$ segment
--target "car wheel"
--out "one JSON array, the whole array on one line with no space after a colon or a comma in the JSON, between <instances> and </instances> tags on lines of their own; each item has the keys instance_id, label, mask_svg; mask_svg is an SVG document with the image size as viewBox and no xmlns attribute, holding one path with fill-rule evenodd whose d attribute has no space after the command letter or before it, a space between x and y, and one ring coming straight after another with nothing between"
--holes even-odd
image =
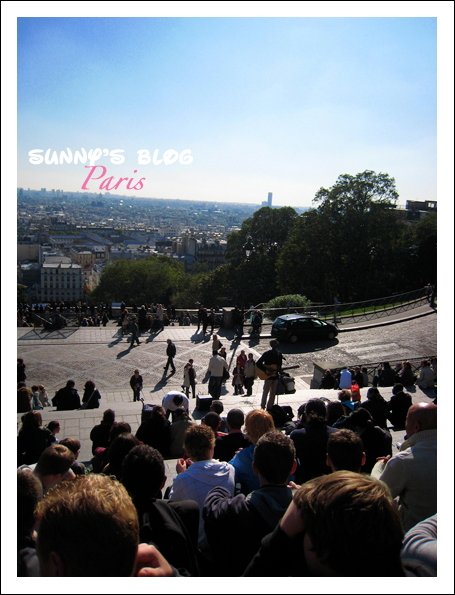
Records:
<instances>
[{"instance_id":1,"label":"car wheel","mask_svg":"<svg viewBox=\"0 0 455 595\"><path fill-rule=\"evenodd\" d=\"M298 336L294 334L292 334L291 336L290 334L289 341L293 344L295 344L298 340Z\"/></svg>"},{"instance_id":2,"label":"car wheel","mask_svg":"<svg viewBox=\"0 0 455 595\"><path fill-rule=\"evenodd\" d=\"M329 340L333 340L335 337L336 336L334 332L332 331L330 332L329 332L327 336Z\"/></svg>"}]
</instances>

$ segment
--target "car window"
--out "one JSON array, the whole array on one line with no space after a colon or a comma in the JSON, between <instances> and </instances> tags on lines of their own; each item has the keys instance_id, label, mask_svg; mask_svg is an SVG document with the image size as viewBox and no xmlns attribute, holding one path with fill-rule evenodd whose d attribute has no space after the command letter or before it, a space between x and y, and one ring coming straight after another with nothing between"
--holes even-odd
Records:
<instances>
[{"instance_id":1,"label":"car window","mask_svg":"<svg viewBox=\"0 0 455 595\"><path fill-rule=\"evenodd\" d=\"M312 325L312 320L310 319L302 319L298 321L298 326L301 328L310 328L314 325Z\"/></svg>"},{"instance_id":2,"label":"car window","mask_svg":"<svg viewBox=\"0 0 455 595\"><path fill-rule=\"evenodd\" d=\"M272 325L278 328L285 328L286 326L286 320L281 318L277 318Z\"/></svg>"},{"instance_id":3,"label":"car window","mask_svg":"<svg viewBox=\"0 0 455 595\"><path fill-rule=\"evenodd\" d=\"M323 322L322 321L317 319L313 319L312 322L312 326L315 327L319 327L317 328L324 326Z\"/></svg>"}]
</instances>

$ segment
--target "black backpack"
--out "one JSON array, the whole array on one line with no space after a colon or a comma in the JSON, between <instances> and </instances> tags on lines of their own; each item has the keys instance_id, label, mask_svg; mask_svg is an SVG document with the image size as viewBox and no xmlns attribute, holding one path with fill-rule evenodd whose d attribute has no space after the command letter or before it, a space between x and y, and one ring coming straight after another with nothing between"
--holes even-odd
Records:
<instances>
[{"instance_id":1,"label":"black backpack","mask_svg":"<svg viewBox=\"0 0 455 595\"><path fill-rule=\"evenodd\" d=\"M289 406L280 406L275 403L269 411L273 418L274 422L276 428L281 428L293 419L294 416L292 408Z\"/></svg>"}]
</instances>

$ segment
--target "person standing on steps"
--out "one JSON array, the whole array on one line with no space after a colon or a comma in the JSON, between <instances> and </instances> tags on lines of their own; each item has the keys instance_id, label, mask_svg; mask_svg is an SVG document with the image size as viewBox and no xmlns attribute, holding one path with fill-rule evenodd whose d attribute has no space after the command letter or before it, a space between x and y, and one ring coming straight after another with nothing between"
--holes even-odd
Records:
<instances>
[{"instance_id":1,"label":"person standing on steps","mask_svg":"<svg viewBox=\"0 0 455 595\"><path fill-rule=\"evenodd\" d=\"M279 344L278 340L272 339L270 342L271 349L265 352L259 359L256 364L256 367L266 373L267 377L264 382L263 391L261 402L261 408L265 409L267 404L267 409L271 409L274 404L279 380L279 373L282 368L283 357L280 351L278 350Z\"/></svg>"},{"instance_id":2,"label":"person standing on steps","mask_svg":"<svg viewBox=\"0 0 455 595\"><path fill-rule=\"evenodd\" d=\"M143 379L141 375L139 374L139 370L135 368L133 376L130 379L130 385L133 391L133 402L140 401L140 394L142 390L143 386Z\"/></svg>"},{"instance_id":3,"label":"person standing on steps","mask_svg":"<svg viewBox=\"0 0 455 595\"><path fill-rule=\"evenodd\" d=\"M166 364L164 367L165 374L167 374L168 368L171 367L172 373L175 373L176 371L175 365L173 360L176 354L176 347L174 343L173 343L171 339L167 339L167 343L166 354L168 359Z\"/></svg>"},{"instance_id":4,"label":"person standing on steps","mask_svg":"<svg viewBox=\"0 0 455 595\"><path fill-rule=\"evenodd\" d=\"M131 348L134 347L134 342L138 345L140 344L139 335L139 328L137 322L136 316L133 316L132 319L130 326L131 334Z\"/></svg>"}]
</instances>

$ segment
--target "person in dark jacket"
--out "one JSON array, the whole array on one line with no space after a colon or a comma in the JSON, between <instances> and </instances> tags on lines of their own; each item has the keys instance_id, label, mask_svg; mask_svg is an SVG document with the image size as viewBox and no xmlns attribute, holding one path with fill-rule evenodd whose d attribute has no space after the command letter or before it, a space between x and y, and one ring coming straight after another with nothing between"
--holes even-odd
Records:
<instances>
[{"instance_id":1,"label":"person in dark jacket","mask_svg":"<svg viewBox=\"0 0 455 595\"><path fill-rule=\"evenodd\" d=\"M232 497L225 488L215 487L209 493L205 501L203 512L206 533L214 558L214 565L223 576L241 576L260 545L262 538L274 529L292 499L291 489L287 485L288 478L295 468L295 449L291 440L279 432L274 431L264 434L258 441L254 450L253 468L260 481L260 487L246 496L242 494Z\"/></svg>"},{"instance_id":2,"label":"person in dark jacket","mask_svg":"<svg viewBox=\"0 0 455 595\"><path fill-rule=\"evenodd\" d=\"M88 379L84 386L84 393L82 399L83 407L86 409L92 409L99 408L99 403L101 396L93 381Z\"/></svg>"},{"instance_id":3,"label":"person in dark jacket","mask_svg":"<svg viewBox=\"0 0 455 595\"><path fill-rule=\"evenodd\" d=\"M326 407L324 401L317 399L310 399L305 406L305 427L301 429L295 430L290 434L296 448L297 468L295 481L299 484L309 480L320 475L330 473L330 469L326 463L327 443L330 435L338 430L334 428L326 425Z\"/></svg>"},{"instance_id":4,"label":"person in dark jacket","mask_svg":"<svg viewBox=\"0 0 455 595\"><path fill-rule=\"evenodd\" d=\"M145 444L159 451L164 458L167 458L169 454L171 439L171 422L167 419L165 409L159 406L155 406L152 411L149 417L144 420L139 427L136 433L136 438Z\"/></svg>"},{"instance_id":5,"label":"person in dark jacket","mask_svg":"<svg viewBox=\"0 0 455 595\"><path fill-rule=\"evenodd\" d=\"M387 416L389 409L389 404L382 396L376 387L370 387L367 392L367 401L360 404L361 407L369 411L373 419L374 424L382 428L387 429Z\"/></svg>"},{"instance_id":6,"label":"person in dark jacket","mask_svg":"<svg viewBox=\"0 0 455 595\"><path fill-rule=\"evenodd\" d=\"M197 554L197 548L199 517L199 509L197 503L191 500L184 500L173 502L161 499L161 491L166 481L165 469L163 458L159 452L147 445L143 444L134 447L125 457L122 467L122 482L130 495L137 510L140 530L140 540L155 545L162 554L171 564L179 569L184 569L192 576L199 576L199 569Z\"/></svg>"},{"instance_id":7,"label":"person in dark jacket","mask_svg":"<svg viewBox=\"0 0 455 595\"><path fill-rule=\"evenodd\" d=\"M252 445L243 433L241 429L244 423L245 418L242 410L234 408L229 411L227 417L227 424L229 433L227 435L216 438L214 456L214 458L223 461L230 461L238 450Z\"/></svg>"},{"instance_id":8,"label":"person in dark jacket","mask_svg":"<svg viewBox=\"0 0 455 595\"><path fill-rule=\"evenodd\" d=\"M130 385L133 391L133 402L140 401L140 394L142 390L143 386L143 379L139 372L139 370L135 369L133 374L130 379Z\"/></svg>"},{"instance_id":9,"label":"person in dark jacket","mask_svg":"<svg viewBox=\"0 0 455 595\"><path fill-rule=\"evenodd\" d=\"M404 390L399 390L396 392L394 387L392 396L388 404L388 418L395 430L405 428L405 423L408 410L412 404L412 396L408 393L404 392Z\"/></svg>"},{"instance_id":10,"label":"person in dark jacket","mask_svg":"<svg viewBox=\"0 0 455 595\"><path fill-rule=\"evenodd\" d=\"M41 454L52 442L52 436L49 430L42 427L42 419L41 414L37 411L30 411L21 416L22 425L17 438L17 466L33 464L37 462Z\"/></svg>"},{"instance_id":11,"label":"person in dark jacket","mask_svg":"<svg viewBox=\"0 0 455 595\"><path fill-rule=\"evenodd\" d=\"M176 371L175 365L173 360L176 355L176 347L174 343L173 343L171 339L167 339L167 345L166 349L167 361L165 366L164 367L164 374L167 374L168 368L171 367L172 373L175 373Z\"/></svg>"},{"instance_id":12,"label":"person in dark jacket","mask_svg":"<svg viewBox=\"0 0 455 595\"><path fill-rule=\"evenodd\" d=\"M369 411L361 407L350 414L344 427L355 431L361 438L364 445L364 451L366 455L366 461L362 468L362 473L370 473L379 457L385 457L392 454L392 437L388 431L375 425L372 417Z\"/></svg>"},{"instance_id":13,"label":"person in dark jacket","mask_svg":"<svg viewBox=\"0 0 455 595\"><path fill-rule=\"evenodd\" d=\"M52 404L57 408L57 411L62 411L79 409L81 406L81 401L78 392L75 388L75 382L72 380L68 380L66 386L58 390L56 394L52 400Z\"/></svg>"},{"instance_id":14,"label":"person in dark jacket","mask_svg":"<svg viewBox=\"0 0 455 595\"><path fill-rule=\"evenodd\" d=\"M397 380L397 376L395 371L391 367L389 362L384 362L381 367L378 374L376 386L383 387L393 386Z\"/></svg>"},{"instance_id":15,"label":"person in dark jacket","mask_svg":"<svg viewBox=\"0 0 455 595\"><path fill-rule=\"evenodd\" d=\"M369 476L349 471L338 471L329 475L316 478L301 486L294 495L293 499L275 530L264 538L260 549L247 568L243 576L267 577L278 576L382 577L405 576L400 556L403 532L397 510L389 491L383 483Z\"/></svg>"},{"instance_id":16,"label":"person in dark jacket","mask_svg":"<svg viewBox=\"0 0 455 595\"><path fill-rule=\"evenodd\" d=\"M337 381L330 370L326 370L319 386L319 389L335 389L337 386Z\"/></svg>"},{"instance_id":17,"label":"person in dark jacket","mask_svg":"<svg viewBox=\"0 0 455 595\"><path fill-rule=\"evenodd\" d=\"M108 409L103 412L103 417L101 423L94 426L90 433L90 439L92 442L92 454L95 454L95 450L100 447L107 448L109 444L109 438L111 429L115 421L115 413L112 409Z\"/></svg>"}]
</instances>

